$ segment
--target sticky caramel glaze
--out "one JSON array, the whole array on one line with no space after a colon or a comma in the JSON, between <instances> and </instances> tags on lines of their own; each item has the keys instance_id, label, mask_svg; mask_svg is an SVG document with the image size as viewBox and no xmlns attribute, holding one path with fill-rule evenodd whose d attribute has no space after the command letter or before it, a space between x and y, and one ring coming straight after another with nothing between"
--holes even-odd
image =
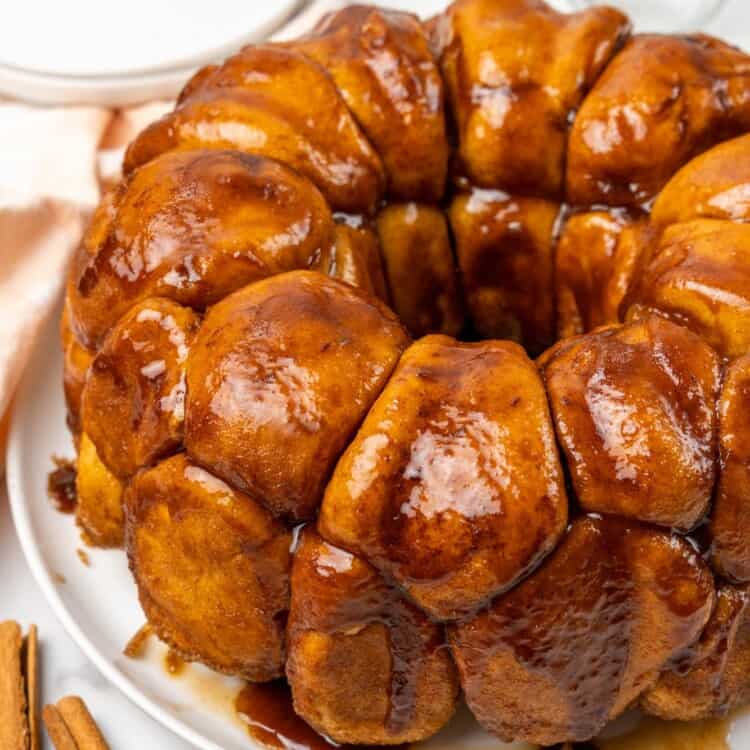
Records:
<instances>
[{"instance_id":1,"label":"sticky caramel glaze","mask_svg":"<svg viewBox=\"0 0 750 750\"><path fill-rule=\"evenodd\" d=\"M747 418L750 413L750 356L746 355L733 362L727 369L719 402L719 479L715 494L710 526L712 564L723 576L736 581L750 581L750 425Z\"/></svg>"},{"instance_id":2,"label":"sticky caramel glaze","mask_svg":"<svg viewBox=\"0 0 750 750\"><path fill-rule=\"evenodd\" d=\"M747 130L750 125L750 57L733 47L706 35L684 36L636 35L611 61L579 108L570 133L566 172L567 198L574 205L600 204L638 206L649 203L678 169L693 157L717 143Z\"/></svg>"},{"instance_id":3,"label":"sticky caramel glaze","mask_svg":"<svg viewBox=\"0 0 750 750\"><path fill-rule=\"evenodd\" d=\"M699 640L685 651L641 699L641 707L647 712L664 719L688 721L724 716L733 708L743 704L750 698L750 620L749 613L750 591L745 587L739 588L724 583L717 591L717 604Z\"/></svg>"},{"instance_id":4,"label":"sticky caramel glaze","mask_svg":"<svg viewBox=\"0 0 750 750\"><path fill-rule=\"evenodd\" d=\"M200 318L189 309L163 298L152 298L135 305L119 321L106 338L91 367L82 398L82 421L85 432L93 442L102 461L119 477L124 479L178 448L182 442L185 406L185 368L190 344L200 324Z\"/></svg>"},{"instance_id":5,"label":"sticky caramel glaze","mask_svg":"<svg viewBox=\"0 0 750 750\"><path fill-rule=\"evenodd\" d=\"M698 524L708 511L716 475L717 433L716 406L719 394L721 371L717 356L699 337L682 327L653 316L645 321L609 328L580 337L546 363L544 374L557 434L564 451L578 502L587 511L613 513L686 531Z\"/></svg>"},{"instance_id":6,"label":"sticky caramel glaze","mask_svg":"<svg viewBox=\"0 0 750 750\"><path fill-rule=\"evenodd\" d=\"M337 214L334 235L334 243L330 256L330 261L325 273L329 276L346 282L378 297L387 304L389 300L379 241L373 225L366 218L350 216L342 217Z\"/></svg>"},{"instance_id":7,"label":"sticky caramel glaze","mask_svg":"<svg viewBox=\"0 0 750 750\"><path fill-rule=\"evenodd\" d=\"M441 199L444 191L448 160L448 143L446 135L442 78L429 48L425 32L418 18L412 14L362 5L352 5L323 17L311 33L290 44L315 60L329 72L349 108L382 159L388 177L388 192L395 200L416 200L434 204Z\"/></svg>"},{"instance_id":8,"label":"sticky caramel glaze","mask_svg":"<svg viewBox=\"0 0 750 750\"><path fill-rule=\"evenodd\" d=\"M557 310L557 338L564 338L590 331L603 325L619 322L621 304L649 260L655 232L645 217L619 209L585 211L571 215L564 223L555 252L555 294Z\"/></svg>"},{"instance_id":9,"label":"sticky caramel glaze","mask_svg":"<svg viewBox=\"0 0 750 750\"><path fill-rule=\"evenodd\" d=\"M722 143L690 161L673 176L656 198L651 215L653 223L662 227L699 218L725 219L735 221L750 221L750 134Z\"/></svg>"},{"instance_id":10,"label":"sticky caramel glaze","mask_svg":"<svg viewBox=\"0 0 750 750\"><path fill-rule=\"evenodd\" d=\"M611 517L584 516L574 521L561 545L536 572L473 619L449 627L449 637L469 707L485 728L506 740L523 740L544 745L567 741L585 741L599 733L608 721L622 713L646 689L652 685L668 661L698 638L714 607L713 579L706 565L688 542L668 532Z\"/></svg>"},{"instance_id":11,"label":"sticky caramel glaze","mask_svg":"<svg viewBox=\"0 0 750 750\"><path fill-rule=\"evenodd\" d=\"M108 331L133 304L150 296L162 296L200 310L250 282L284 271L317 266L328 255L333 239L333 220L322 194L307 180L279 163L261 157L217 150L165 154L132 173L100 207L73 262L68 282L72 329L83 346L99 345Z\"/></svg>"},{"instance_id":12,"label":"sticky caramel glaze","mask_svg":"<svg viewBox=\"0 0 750 750\"><path fill-rule=\"evenodd\" d=\"M455 240L464 293L474 326L482 338L508 338L523 344L532 354L537 354L552 344L555 338L554 267L554 243L560 205L546 200L511 196L499 191L474 189L471 193L458 195L450 205L449 216Z\"/></svg>"},{"instance_id":13,"label":"sticky caramel glaze","mask_svg":"<svg viewBox=\"0 0 750 750\"><path fill-rule=\"evenodd\" d=\"M188 391L185 436L187 451L195 460L266 506L276 515L297 521L313 518L338 457L385 384L409 339L393 313L380 301L338 281L313 272L300 271L273 277L249 286L222 300L209 311L190 351L187 370Z\"/></svg>"},{"instance_id":14,"label":"sticky caramel glaze","mask_svg":"<svg viewBox=\"0 0 750 750\"><path fill-rule=\"evenodd\" d=\"M69 460L56 457L53 457L55 469L49 473L47 480L47 494L55 509L59 512L66 514L72 514L75 510L77 502L76 489L76 468L75 463Z\"/></svg>"},{"instance_id":15,"label":"sticky caramel glaze","mask_svg":"<svg viewBox=\"0 0 750 750\"><path fill-rule=\"evenodd\" d=\"M288 628L289 650L287 674L293 695L295 711L316 729L338 742L361 744L370 743L392 745L424 739L446 724L454 712L458 689L454 666L444 642L443 627L433 623L363 560L329 544L310 528L305 529L292 568L292 600Z\"/></svg>"},{"instance_id":16,"label":"sticky caramel glaze","mask_svg":"<svg viewBox=\"0 0 750 750\"><path fill-rule=\"evenodd\" d=\"M300 52L279 45L265 44L246 47L207 74L198 73L199 78L189 83L175 110L149 126L132 142L125 155L124 170L126 174L167 151L191 149L232 149L273 158L289 166L315 183L335 210L356 212L373 212L385 188L385 176L381 160L360 129L332 80L320 66Z\"/></svg>"},{"instance_id":17,"label":"sticky caramel glaze","mask_svg":"<svg viewBox=\"0 0 750 750\"><path fill-rule=\"evenodd\" d=\"M414 203L388 205L377 216L377 227L393 308L403 323L415 337L432 333L458 335L464 324L464 313L459 282L446 219L440 208Z\"/></svg>"},{"instance_id":18,"label":"sticky caramel glaze","mask_svg":"<svg viewBox=\"0 0 750 750\"><path fill-rule=\"evenodd\" d=\"M723 357L734 359L750 351L750 225L703 219L670 226L663 232L653 258L632 293L623 303L627 308L626 319L637 320L656 313L696 332Z\"/></svg>"},{"instance_id":19,"label":"sticky caramel glaze","mask_svg":"<svg viewBox=\"0 0 750 750\"><path fill-rule=\"evenodd\" d=\"M449 620L473 610L516 583L554 548L567 523L567 500L545 393L536 369L521 348L509 342L488 341L466 345L444 336L427 336L409 348L335 470L322 505L318 528L325 538L365 558L388 577L395 579L418 605L433 617Z\"/></svg>"},{"instance_id":20,"label":"sticky caramel glaze","mask_svg":"<svg viewBox=\"0 0 750 750\"><path fill-rule=\"evenodd\" d=\"M555 198L561 197L564 180L564 166L569 118L631 29L626 16L611 8L598 7L574 14L560 14L538 0L456 0L433 24L433 42L439 56L453 117L458 131L457 169L460 176L479 186Z\"/></svg>"},{"instance_id":21,"label":"sticky caramel glaze","mask_svg":"<svg viewBox=\"0 0 750 750\"><path fill-rule=\"evenodd\" d=\"M89 545L106 548L123 547L124 535L123 484L100 459L95 446L85 431L81 435L78 451L76 479L76 492L78 501L76 507L76 521L81 530L84 541Z\"/></svg>"},{"instance_id":22,"label":"sticky caramel glaze","mask_svg":"<svg viewBox=\"0 0 750 750\"><path fill-rule=\"evenodd\" d=\"M126 493L126 548L144 612L158 637L186 661L200 661L216 670L254 681L269 680L282 674L285 654L284 630L289 601L289 581L291 533L249 497L233 489L213 475L193 463L182 453L136 475Z\"/></svg>"}]
</instances>

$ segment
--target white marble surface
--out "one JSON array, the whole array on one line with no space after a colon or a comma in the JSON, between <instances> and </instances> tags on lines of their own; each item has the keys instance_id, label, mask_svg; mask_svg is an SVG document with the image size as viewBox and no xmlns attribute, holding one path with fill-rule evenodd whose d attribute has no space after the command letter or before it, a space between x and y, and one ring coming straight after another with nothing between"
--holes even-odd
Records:
<instances>
[{"instance_id":1,"label":"white marble surface","mask_svg":"<svg viewBox=\"0 0 750 750\"><path fill-rule=\"evenodd\" d=\"M26 625L36 623L39 629L42 649L42 703L54 701L67 694L80 694L87 702L114 750L130 750L134 748L157 748L161 750L183 750L189 745L165 730L134 706L101 676L63 630L35 585L21 552L11 521L4 484L0 482L0 619L14 619ZM745 47L750 47L750 7L745 0L733 0L707 31L724 36ZM434 0L387 0L385 4L401 7L410 7L428 14L443 4Z\"/></svg>"}]
</instances>

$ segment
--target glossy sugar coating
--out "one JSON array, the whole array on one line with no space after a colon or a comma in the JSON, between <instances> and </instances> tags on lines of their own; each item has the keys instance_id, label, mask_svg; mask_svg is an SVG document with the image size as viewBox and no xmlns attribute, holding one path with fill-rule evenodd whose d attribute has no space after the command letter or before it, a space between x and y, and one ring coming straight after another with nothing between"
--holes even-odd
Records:
<instances>
[{"instance_id":1,"label":"glossy sugar coating","mask_svg":"<svg viewBox=\"0 0 750 750\"><path fill-rule=\"evenodd\" d=\"M373 298L362 297L352 288L313 273L301 271L272 278L237 291L210 309L188 356L185 438L186 451L200 463L284 518L301 521L313 518L334 464L388 378L407 342L407 335L388 309Z\"/></svg>"},{"instance_id":2,"label":"glossy sugar coating","mask_svg":"<svg viewBox=\"0 0 750 750\"><path fill-rule=\"evenodd\" d=\"M623 712L644 689L655 683L665 662L695 641L709 618L714 604L713 577L691 545L665 532L615 519L582 517L575 521L562 543L536 573L471 620L450 628L450 639L469 706L482 724L505 739L520 738L547 746L566 736L569 740L585 740L599 733L608 721Z\"/></svg>"},{"instance_id":3,"label":"glossy sugar coating","mask_svg":"<svg viewBox=\"0 0 750 750\"><path fill-rule=\"evenodd\" d=\"M543 370L559 440L565 453L577 499L585 511L615 514L688 532L703 519L708 509L715 480L716 412L720 373L718 357L701 339L684 328L655 317L639 323L611 327L575 340L552 357Z\"/></svg>"},{"instance_id":4,"label":"glossy sugar coating","mask_svg":"<svg viewBox=\"0 0 750 750\"><path fill-rule=\"evenodd\" d=\"M325 494L318 526L324 537L360 555L395 581L432 617L449 620L475 610L497 594L511 587L554 547L567 522L567 500L544 389L535 367L520 348L506 341L463 344L444 336L427 336L410 347L337 466Z\"/></svg>"},{"instance_id":5,"label":"glossy sugar coating","mask_svg":"<svg viewBox=\"0 0 750 750\"><path fill-rule=\"evenodd\" d=\"M292 599L289 629L290 658L287 664L287 675L293 690L295 708L321 733L347 743L401 744L434 733L452 716L459 687L453 661L445 648L442 626L433 622L362 559L323 540L314 530L306 529L296 553L292 573Z\"/></svg>"},{"instance_id":6,"label":"glossy sugar coating","mask_svg":"<svg viewBox=\"0 0 750 750\"><path fill-rule=\"evenodd\" d=\"M407 13L356 5L329 15L302 39L247 47L221 65L209 66L190 79L171 114L146 129L127 151L124 182L106 195L72 264L62 322L68 419L78 448L78 521L88 541L107 547L125 543L144 609L161 638L186 657L256 682L287 673L298 714L337 742L388 744L425 739L451 718L460 684L481 724L506 738L553 743L589 738L631 704L670 719L718 715L748 698L745 593L750 567L743 523L750 500L746 471L745 385L750 336L747 241L749 57L711 37L630 36L628 19L611 8L561 15L538 0L460 0L426 23ZM703 558L725 579L715 584Z\"/></svg>"}]
</instances>

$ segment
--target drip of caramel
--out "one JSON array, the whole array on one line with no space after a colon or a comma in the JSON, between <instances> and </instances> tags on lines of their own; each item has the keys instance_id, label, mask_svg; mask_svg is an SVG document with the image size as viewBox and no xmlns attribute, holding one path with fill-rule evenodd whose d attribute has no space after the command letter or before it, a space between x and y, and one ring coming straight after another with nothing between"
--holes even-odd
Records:
<instances>
[{"instance_id":1,"label":"drip of caramel","mask_svg":"<svg viewBox=\"0 0 750 750\"><path fill-rule=\"evenodd\" d=\"M265 746L285 750L331 750L336 747L342 750L368 750L367 746L357 746L339 745L316 731L295 713L290 689L285 680L277 680L272 682L259 684L247 684L235 698L235 711L246 726L251 737ZM403 750L406 746L400 745L392 750Z\"/></svg>"},{"instance_id":2,"label":"drip of caramel","mask_svg":"<svg viewBox=\"0 0 750 750\"><path fill-rule=\"evenodd\" d=\"M52 457L56 468L48 474L47 487L47 493L56 510L62 513L71 514L75 511L77 503L76 480L76 467L73 461L56 457Z\"/></svg>"},{"instance_id":3,"label":"drip of caramel","mask_svg":"<svg viewBox=\"0 0 750 750\"><path fill-rule=\"evenodd\" d=\"M177 677L184 671L185 663L181 656L173 650L169 649L164 658L164 667L168 674L173 677Z\"/></svg>"}]
</instances>

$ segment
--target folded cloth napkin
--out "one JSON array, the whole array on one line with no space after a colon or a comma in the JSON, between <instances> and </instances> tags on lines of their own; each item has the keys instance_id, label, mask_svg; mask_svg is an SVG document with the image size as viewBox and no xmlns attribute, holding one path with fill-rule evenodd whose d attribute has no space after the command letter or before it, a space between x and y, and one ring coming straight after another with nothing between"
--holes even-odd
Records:
<instances>
[{"instance_id":1,"label":"folded cloth napkin","mask_svg":"<svg viewBox=\"0 0 750 750\"><path fill-rule=\"evenodd\" d=\"M16 103L0 103L0 289L0 475L4 463L3 434L7 425L10 401L33 345L36 334L54 305L64 281L66 263L79 242L88 217L98 201L102 190L118 180L123 148L143 126L165 112L171 106L166 102L151 103L133 109L116 111L92 107L42 108Z\"/></svg>"}]
</instances>

